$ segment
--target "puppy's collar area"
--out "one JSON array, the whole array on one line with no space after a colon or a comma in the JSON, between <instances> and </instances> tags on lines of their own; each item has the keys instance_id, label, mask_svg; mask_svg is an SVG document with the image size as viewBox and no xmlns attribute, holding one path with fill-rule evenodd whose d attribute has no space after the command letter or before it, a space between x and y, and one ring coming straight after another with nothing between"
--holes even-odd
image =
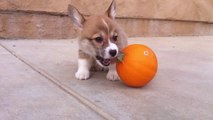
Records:
<instances>
[{"instance_id":1,"label":"puppy's collar area","mask_svg":"<svg viewBox=\"0 0 213 120\"><path fill-rule=\"evenodd\" d=\"M102 57L98 55L97 54L96 59L104 66L109 66L111 62L111 59L105 59Z\"/></svg>"}]
</instances>

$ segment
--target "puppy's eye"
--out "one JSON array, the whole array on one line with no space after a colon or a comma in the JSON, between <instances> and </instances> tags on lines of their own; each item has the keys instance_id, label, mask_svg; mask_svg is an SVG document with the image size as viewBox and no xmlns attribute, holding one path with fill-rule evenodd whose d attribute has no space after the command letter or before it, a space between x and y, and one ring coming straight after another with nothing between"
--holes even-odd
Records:
<instances>
[{"instance_id":1,"label":"puppy's eye","mask_svg":"<svg viewBox=\"0 0 213 120\"><path fill-rule=\"evenodd\" d=\"M101 37L96 37L95 40L96 42L101 43L103 40L103 38Z\"/></svg>"},{"instance_id":2,"label":"puppy's eye","mask_svg":"<svg viewBox=\"0 0 213 120\"><path fill-rule=\"evenodd\" d=\"M117 41L118 36L116 35L115 35L112 37L113 41Z\"/></svg>"}]
</instances>

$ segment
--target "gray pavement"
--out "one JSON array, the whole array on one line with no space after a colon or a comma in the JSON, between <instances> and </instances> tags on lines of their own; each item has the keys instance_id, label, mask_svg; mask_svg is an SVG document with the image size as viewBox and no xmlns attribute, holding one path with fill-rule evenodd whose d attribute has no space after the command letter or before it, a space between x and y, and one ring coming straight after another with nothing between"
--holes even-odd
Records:
<instances>
[{"instance_id":1,"label":"gray pavement","mask_svg":"<svg viewBox=\"0 0 213 120\"><path fill-rule=\"evenodd\" d=\"M64 120L68 119L75 120L82 120L89 119L93 120L108 119L131 120L212 120L213 118L213 63L213 36L205 36L201 37L160 37L154 38L130 38L129 41L130 44L138 43L147 45L154 50L158 58L159 66L158 72L155 78L146 86L142 88L131 88L123 85L121 81L112 82L105 79L106 72L93 72L90 80L83 81L75 79L74 74L77 68L77 43L76 39L68 40L0 40L0 105L0 119L9 120L35 120L39 119L44 120Z\"/></svg>"}]
</instances>

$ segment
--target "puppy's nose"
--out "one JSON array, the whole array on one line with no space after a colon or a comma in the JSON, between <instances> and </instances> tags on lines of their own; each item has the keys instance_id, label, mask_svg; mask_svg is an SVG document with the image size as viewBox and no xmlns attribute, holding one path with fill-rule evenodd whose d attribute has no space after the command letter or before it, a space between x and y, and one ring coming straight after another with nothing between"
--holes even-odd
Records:
<instances>
[{"instance_id":1,"label":"puppy's nose","mask_svg":"<svg viewBox=\"0 0 213 120\"><path fill-rule=\"evenodd\" d=\"M116 50L110 50L109 53L112 57L116 57L114 56L118 53L117 52Z\"/></svg>"}]
</instances>

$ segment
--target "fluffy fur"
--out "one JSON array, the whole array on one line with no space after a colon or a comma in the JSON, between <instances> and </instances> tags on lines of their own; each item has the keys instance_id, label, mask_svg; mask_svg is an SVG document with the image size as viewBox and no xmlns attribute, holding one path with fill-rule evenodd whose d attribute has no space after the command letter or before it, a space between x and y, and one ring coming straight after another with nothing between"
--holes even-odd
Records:
<instances>
[{"instance_id":1,"label":"fluffy fur","mask_svg":"<svg viewBox=\"0 0 213 120\"><path fill-rule=\"evenodd\" d=\"M113 0L110 6L105 13L106 14L100 15L95 15L87 17L83 16L76 8L71 5L68 6L68 13L70 17L74 24L78 27L81 32L80 31L79 42L79 48L78 65L78 69L75 75L77 79L79 79L84 80L89 78L90 76L90 68L96 64L100 65L102 67L108 67L109 69L108 73L106 77L107 79L112 80L118 80L119 78L115 68L116 55L117 56L120 50L127 46L127 39L126 35L119 25L117 23L115 20L115 14L116 16L115 7L116 9L115 1Z\"/></svg>"}]
</instances>

